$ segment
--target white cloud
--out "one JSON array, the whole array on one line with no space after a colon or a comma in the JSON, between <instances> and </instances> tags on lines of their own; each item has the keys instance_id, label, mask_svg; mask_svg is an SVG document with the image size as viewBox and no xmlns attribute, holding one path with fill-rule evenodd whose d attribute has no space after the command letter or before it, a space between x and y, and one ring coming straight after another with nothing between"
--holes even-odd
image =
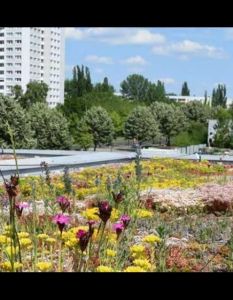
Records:
<instances>
[{"instance_id":1,"label":"white cloud","mask_svg":"<svg viewBox=\"0 0 233 300\"><path fill-rule=\"evenodd\" d=\"M85 57L85 59L86 61L98 64L113 64L113 61L111 57L101 56L93 55L89 55Z\"/></svg>"},{"instance_id":2,"label":"white cloud","mask_svg":"<svg viewBox=\"0 0 233 300\"><path fill-rule=\"evenodd\" d=\"M125 31L118 32L121 34L114 36L116 37L109 37L102 40L105 41L111 44L119 45L128 44L138 44L136 45L143 44L160 44L165 42L166 40L165 36L161 34L157 33L153 33L148 30L144 29L143 30L139 29L137 30L134 29L123 32Z\"/></svg>"},{"instance_id":3,"label":"white cloud","mask_svg":"<svg viewBox=\"0 0 233 300\"><path fill-rule=\"evenodd\" d=\"M123 64L132 65L137 65L142 66L147 64L147 61L142 57L138 55L134 56L133 56L121 61Z\"/></svg>"},{"instance_id":4,"label":"white cloud","mask_svg":"<svg viewBox=\"0 0 233 300\"><path fill-rule=\"evenodd\" d=\"M170 84L174 84L175 82L176 81L172 78L160 78L162 79L158 79L165 84L168 84L166 85Z\"/></svg>"},{"instance_id":5,"label":"white cloud","mask_svg":"<svg viewBox=\"0 0 233 300\"><path fill-rule=\"evenodd\" d=\"M204 44L200 44L200 43L189 40L184 40L180 42L167 44L153 47L152 51L154 54L161 55L182 54L179 56L177 56L181 59L187 59L190 55L207 56L205 57L216 58L220 58L218 59L226 58L227 56L223 49L208 45Z\"/></svg>"},{"instance_id":6,"label":"white cloud","mask_svg":"<svg viewBox=\"0 0 233 300\"><path fill-rule=\"evenodd\" d=\"M80 40L84 38L85 36L85 35L84 31L81 30L77 28L73 27L66 27L65 30L65 37L68 39L76 39Z\"/></svg>"},{"instance_id":7,"label":"white cloud","mask_svg":"<svg viewBox=\"0 0 233 300\"><path fill-rule=\"evenodd\" d=\"M71 27L65 29L65 35L67 39L83 39L98 40L98 41L116 45L133 44L157 44L164 43L166 40L165 36L159 33L154 33L147 29L133 28L92 28L87 28L83 29Z\"/></svg>"}]
</instances>

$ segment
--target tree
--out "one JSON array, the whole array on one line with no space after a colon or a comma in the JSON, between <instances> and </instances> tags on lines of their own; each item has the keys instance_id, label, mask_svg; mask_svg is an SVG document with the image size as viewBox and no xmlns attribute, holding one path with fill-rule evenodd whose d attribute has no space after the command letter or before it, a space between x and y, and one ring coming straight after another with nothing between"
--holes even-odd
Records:
<instances>
[{"instance_id":1,"label":"tree","mask_svg":"<svg viewBox=\"0 0 233 300\"><path fill-rule=\"evenodd\" d=\"M227 99L226 92L226 86L224 85L218 84L218 85L217 89L213 89L212 98L212 105L213 107L218 106L223 106L221 107L226 108Z\"/></svg>"},{"instance_id":2,"label":"tree","mask_svg":"<svg viewBox=\"0 0 233 300\"><path fill-rule=\"evenodd\" d=\"M114 137L121 136L123 132L123 120L120 116L116 111L114 111L110 113L110 116L113 122L114 128L115 128L115 132Z\"/></svg>"},{"instance_id":3,"label":"tree","mask_svg":"<svg viewBox=\"0 0 233 300\"><path fill-rule=\"evenodd\" d=\"M141 75L135 74L131 74L133 75L129 75L121 84L121 92L123 96L128 98L137 100L141 101L145 99L146 94L148 90L149 84L148 80Z\"/></svg>"},{"instance_id":4,"label":"tree","mask_svg":"<svg viewBox=\"0 0 233 300\"><path fill-rule=\"evenodd\" d=\"M93 85L92 85L90 72L88 67L84 67L83 64L81 67L77 65L73 69L73 76L72 80L66 81L65 88L65 92L70 96L75 96L73 95L80 97L87 93L91 92L93 88Z\"/></svg>"},{"instance_id":5,"label":"tree","mask_svg":"<svg viewBox=\"0 0 233 300\"><path fill-rule=\"evenodd\" d=\"M213 146L223 148L232 148L233 146L233 131L232 120L228 120L221 124L219 122L218 126L213 142Z\"/></svg>"},{"instance_id":6,"label":"tree","mask_svg":"<svg viewBox=\"0 0 233 300\"><path fill-rule=\"evenodd\" d=\"M154 117L155 121L159 122L159 127L161 131L162 134L166 137L167 141L167 146L171 146L171 137L172 137L176 135L187 127L187 120L183 112L181 111L180 107L173 104L169 104L165 103L156 102L152 104L151 104L149 108Z\"/></svg>"},{"instance_id":7,"label":"tree","mask_svg":"<svg viewBox=\"0 0 233 300\"><path fill-rule=\"evenodd\" d=\"M94 91L100 92L104 92L113 93L114 91L114 87L111 85L109 85L108 79L109 78L105 77L103 83L98 83L96 84L94 89L96 90Z\"/></svg>"},{"instance_id":8,"label":"tree","mask_svg":"<svg viewBox=\"0 0 233 300\"><path fill-rule=\"evenodd\" d=\"M184 113L187 118L191 121L199 122L202 123L207 124L208 120L211 116L211 109L207 106L203 104L199 101L190 101L192 102L185 103L185 104L181 106L181 109Z\"/></svg>"},{"instance_id":9,"label":"tree","mask_svg":"<svg viewBox=\"0 0 233 300\"><path fill-rule=\"evenodd\" d=\"M68 128L68 122L62 114L56 108L50 109L46 104L42 103L35 103L30 109L28 113L31 123L32 128L35 133L35 137L37 140L37 149L70 149L72 142Z\"/></svg>"},{"instance_id":10,"label":"tree","mask_svg":"<svg viewBox=\"0 0 233 300\"><path fill-rule=\"evenodd\" d=\"M215 119L217 119L220 127L227 122L229 122L232 118L232 114L231 109L227 109L222 107L223 106L218 106L213 108L214 112L213 113Z\"/></svg>"},{"instance_id":11,"label":"tree","mask_svg":"<svg viewBox=\"0 0 233 300\"><path fill-rule=\"evenodd\" d=\"M20 85L16 85L14 86L13 86L11 90L14 100L16 100L16 101L20 99L23 95L23 91L21 86Z\"/></svg>"},{"instance_id":12,"label":"tree","mask_svg":"<svg viewBox=\"0 0 233 300\"><path fill-rule=\"evenodd\" d=\"M91 134L89 133L89 129L87 125L81 121L78 125L77 136L77 142L81 148L82 149L86 151L90 148L93 143L93 139Z\"/></svg>"},{"instance_id":13,"label":"tree","mask_svg":"<svg viewBox=\"0 0 233 300\"><path fill-rule=\"evenodd\" d=\"M105 109L99 106L98 107L94 106L86 112L82 120L82 124L83 123L88 127L88 131L92 136L94 147L94 151L96 151L97 146L100 146L101 144L106 145L111 145L113 139L114 129L113 123L110 117Z\"/></svg>"},{"instance_id":14,"label":"tree","mask_svg":"<svg viewBox=\"0 0 233 300\"><path fill-rule=\"evenodd\" d=\"M161 81L157 81L157 84L156 84L149 82L147 91L146 92L144 99L147 103L152 103L157 101L161 102L165 102L167 101L166 94L165 90L164 85Z\"/></svg>"},{"instance_id":15,"label":"tree","mask_svg":"<svg viewBox=\"0 0 233 300\"><path fill-rule=\"evenodd\" d=\"M19 104L14 100L4 96L0 95L0 120L1 118L0 127L0 137L1 143L4 143L8 147L12 148L10 137L8 131L7 123L8 123L13 132L15 141L15 145L17 149L24 148L31 148L36 145L36 141L33 137L33 132L31 128L31 124L29 119L25 112Z\"/></svg>"},{"instance_id":16,"label":"tree","mask_svg":"<svg viewBox=\"0 0 233 300\"><path fill-rule=\"evenodd\" d=\"M184 96L190 96L190 90L189 90L187 82L184 82L182 86L181 95Z\"/></svg>"},{"instance_id":17,"label":"tree","mask_svg":"<svg viewBox=\"0 0 233 300\"><path fill-rule=\"evenodd\" d=\"M208 100L207 91L205 91L204 96L204 105L207 105L208 104Z\"/></svg>"},{"instance_id":18,"label":"tree","mask_svg":"<svg viewBox=\"0 0 233 300\"><path fill-rule=\"evenodd\" d=\"M27 84L27 88L25 93L19 100L20 105L24 108L27 109L31 106L36 103L46 103L46 99L48 91L48 85L45 83L43 82L33 81Z\"/></svg>"},{"instance_id":19,"label":"tree","mask_svg":"<svg viewBox=\"0 0 233 300\"><path fill-rule=\"evenodd\" d=\"M125 123L124 130L124 132L125 138L130 139L137 139L137 141L141 144L142 142L149 141L153 140L154 138L158 138L160 134L159 130L159 126L157 122L155 120L147 107L145 107L137 106L131 113Z\"/></svg>"}]
</instances>

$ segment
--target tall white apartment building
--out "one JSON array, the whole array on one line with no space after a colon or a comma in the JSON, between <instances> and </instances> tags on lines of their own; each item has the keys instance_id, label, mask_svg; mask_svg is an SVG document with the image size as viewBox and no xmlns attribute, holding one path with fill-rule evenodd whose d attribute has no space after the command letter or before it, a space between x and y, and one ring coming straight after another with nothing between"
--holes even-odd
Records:
<instances>
[{"instance_id":1,"label":"tall white apartment building","mask_svg":"<svg viewBox=\"0 0 233 300\"><path fill-rule=\"evenodd\" d=\"M0 93L11 96L11 88L16 85L20 85L25 93L27 83L31 81L45 82L49 87L47 101L50 107L54 107L59 103L64 103L64 28L56 27L0 27Z\"/></svg>"}]
</instances>

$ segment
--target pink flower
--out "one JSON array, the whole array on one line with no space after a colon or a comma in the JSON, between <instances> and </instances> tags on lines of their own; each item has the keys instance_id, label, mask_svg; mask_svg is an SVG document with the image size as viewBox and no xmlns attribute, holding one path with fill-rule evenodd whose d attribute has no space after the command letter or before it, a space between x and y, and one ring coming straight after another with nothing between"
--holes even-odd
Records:
<instances>
[{"instance_id":1,"label":"pink flower","mask_svg":"<svg viewBox=\"0 0 233 300\"><path fill-rule=\"evenodd\" d=\"M29 206L29 204L25 202L18 202L20 203L16 203L15 206L15 210L18 217L20 218L22 214L24 208L30 207Z\"/></svg>"},{"instance_id":2,"label":"pink flower","mask_svg":"<svg viewBox=\"0 0 233 300\"><path fill-rule=\"evenodd\" d=\"M122 223L116 223L113 225L113 229L116 231L117 237L118 239L119 237L119 236L122 232L124 229L124 224Z\"/></svg>"},{"instance_id":3,"label":"pink flower","mask_svg":"<svg viewBox=\"0 0 233 300\"><path fill-rule=\"evenodd\" d=\"M125 228L127 227L131 219L130 216L126 215L122 215L120 219L120 220L123 224Z\"/></svg>"},{"instance_id":4,"label":"pink flower","mask_svg":"<svg viewBox=\"0 0 233 300\"><path fill-rule=\"evenodd\" d=\"M67 226L68 222L69 224L70 218L69 216L66 216L62 214L57 214L59 215L56 215L53 219L54 222L58 225L59 229L61 232L61 234L63 230L66 224Z\"/></svg>"},{"instance_id":5,"label":"pink flower","mask_svg":"<svg viewBox=\"0 0 233 300\"><path fill-rule=\"evenodd\" d=\"M70 203L69 199L64 196L60 196L57 198L57 202L60 206L63 213L70 207Z\"/></svg>"}]
</instances>

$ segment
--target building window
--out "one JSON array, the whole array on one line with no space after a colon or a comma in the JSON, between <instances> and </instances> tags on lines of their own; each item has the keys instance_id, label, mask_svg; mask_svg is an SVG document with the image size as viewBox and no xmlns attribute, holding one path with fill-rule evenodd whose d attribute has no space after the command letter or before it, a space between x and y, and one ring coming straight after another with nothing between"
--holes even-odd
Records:
<instances>
[{"instance_id":1,"label":"building window","mask_svg":"<svg viewBox=\"0 0 233 300\"><path fill-rule=\"evenodd\" d=\"M0 40L0 44L4 44L4 43L3 39L1 42Z\"/></svg>"},{"instance_id":2,"label":"building window","mask_svg":"<svg viewBox=\"0 0 233 300\"><path fill-rule=\"evenodd\" d=\"M13 56L11 55L7 55L6 58L9 59L13 59Z\"/></svg>"},{"instance_id":3,"label":"building window","mask_svg":"<svg viewBox=\"0 0 233 300\"><path fill-rule=\"evenodd\" d=\"M8 45L9 44L13 44L13 40L7 40Z\"/></svg>"},{"instance_id":4,"label":"building window","mask_svg":"<svg viewBox=\"0 0 233 300\"><path fill-rule=\"evenodd\" d=\"M0 48L0 52L4 52L4 48Z\"/></svg>"},{"instance_id":5,"label":"building window","mask_svg":"<svg viewBox=\"0 0 233 300\"><path fill-rule=\"evenodd\" d=\"M0 56L0 59L4 59L4 56Z\"/></svg>"},{"instance_id":6,"label":"building window","mask_svg":"<svg viewBox=\"0 0 233 300\"><path fill-rule=\"evenodd\" d=\"M16 40L16 43L21 44L23 42L20 40Z\"/></svg>"},{"instance_id":7,"label":"building window","mask_svg":"<svg viewBox=\"0 0 233 300\"><path fill-rule=\"evenodd\" d=\"M0 75L4 74L4 71L1 70L0 73Z\"/></svg>"},{"instance_id":8,"label":"building window","mask_svg":"<svg viewBox=\"0 0 233 300\"><path fill-rule=\"evenodd\" d=\"M13 63L7 63L7 66L13 66Z\"/></svg>"},{"instance_id":9,"label":"building window","mask_svg":"<svg viewBox=\"0 0 233 300\"><path fill-rule=\"evenodd\" d=\"M4 63L0 63L0 67L4 67Z\"/></svg>"},{"instance_id":10,"label":"building window","mask_svg":"<svg viewBox=\"0 0 233 300\"><path fill-rule=\"evenodd\" d=\"M8 69L7 74L13 74L13 71L9 70Z\"/></svg>"},{"instance_id":11,"label":"building window","mask_svg":"<svg viewBox=\"0 0 233 300\"><path fill-rule=\"evenodd\" d=\"M0 33L0 37L4 37L4 33Z\"/></svg>"},{"instance_id":12,"label":"building window","mask_svg":"<svg viewBox=\"0 0 233 300\"><path fill-rule=\"evenodd\" d=\"M11 52L12 50L13 52L13 48L7 48L7 51Z\"/></svg>"},{"instance_id":13,"label":"building window","mask_svg":"<svg viewBox=\"0 0 233 300\"><path fill-rule=\"evenodd\" d=\"M20 50L21 52L21 48L20 47L16 47L15 50L19 52Z\"/></svg>"},{"instance_id":14,"label":"building window","mask_svg":"<svg viewBox=\"0 0 233 300\"><path fill-rule=\"evenodd\" d=\"M4 88L4 86L2 85L0 85L0 90L3 90Z\"/></svg>"}]
</instances>

